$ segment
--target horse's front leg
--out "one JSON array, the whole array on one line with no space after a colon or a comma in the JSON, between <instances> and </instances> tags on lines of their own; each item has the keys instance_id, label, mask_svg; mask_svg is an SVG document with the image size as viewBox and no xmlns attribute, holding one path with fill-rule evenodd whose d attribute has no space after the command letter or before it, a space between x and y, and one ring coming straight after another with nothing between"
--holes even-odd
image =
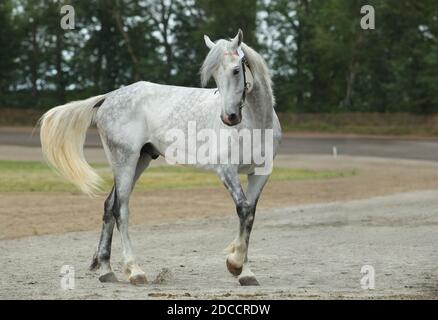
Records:
<instances>
[{"instance_id":1,"label":"horse's front leg","mask_svg":"<svg viewBox=\"0 0 438 320\"><path fill-rule=\"evenodd\" d=\"M253 224L255 212L255 205L248 200L241 186L240 180L237 171L230 168L219 170L219 176L226 187L229 191L235 203L237 214L239 218L239 230L236 239L230 244L226 250L228 254L226 262L228 270L234 275L238 277L239 283L242 285L257 285L259 284L249 267L247 255L250 236Z\"/></svg>"},{"instance_id":2,"label":"horse's front leg","mask_svg":"<svg viewBox=\"0 0 438 320\"><path fill-rule=\"evenodd\" d=\"M260 175L250 174L248 177L248 184L246 194L248 208L241 210L242 212L240 220L240 224L239 233L235 241L232 242L228 248L229 254L227 261L228 268L231 273L241 271L239 277L239 282L243 285L258 285L258 282L249 267L248 260L248 250L249 240L255 216L257 204L261 193L265 185L269 178L269 175ZM236 270L230 262L235 261L237 256L239 262L243 260L242 268Z\"/></svg>"}]
</instances>

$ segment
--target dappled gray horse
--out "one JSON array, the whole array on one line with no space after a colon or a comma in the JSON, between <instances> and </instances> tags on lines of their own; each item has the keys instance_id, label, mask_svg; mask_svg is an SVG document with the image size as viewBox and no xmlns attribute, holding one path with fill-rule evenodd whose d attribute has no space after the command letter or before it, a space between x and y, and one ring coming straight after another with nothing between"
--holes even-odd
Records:
<instances>
[{"instance_id":1,"label":"dappled gray horse","mask_svg":"<svg viewBox=\"0 0 438 320\"><path fill-rule=\"evenodd\" d=\"M161 85L147 82L138 82L106 94L56 107L44 114L41 120L41 140L43 152L50 165L86 193L92 195L99 190L101 179L85 161L83 150L87 128L92 124L96 124L114 176L114 184L104 206L103 225L99 243L91 265L91 269L100 269L100 281L105 282L118 281L110 266L111 243L115 223L121 235L124 261L124 271L132 284L146 284L145 273L141 270L134 255L128 232L129 199L136 181L154 158L167 155L166 151L171 145L184 154L191 153L184 143L175 145L174 141L169 141L168 132L177 129L187 132L188 122L195 122L197 131L206 129L218 133L225 130L269 130L273 133L271 141L254 139L249 142L254 149L263 150L269 144L272 150L272 158L276 153L281 137L280 125L274 109L274 100L268 68L260 55L242 42L243 35L241 29L233 40L220 40L214 43L205 35L204 40L210 50L201 69L202 83L204 87L212 76L215 80L218 89L191 88ZM239 222L237 238L227 247L228 254L226 262L229 271L237 277L241 285L258 285L257 280L248 265L248 243L260 194L269 177L270 171L256 175L256 169L268 163L257 163L251 154L249 164L241 160L248 153L239 152L237 164L231 161L195 162L194 166L215 171L230 193L235 203ZM229 152L230 146L221 144L216 151L209 150L211 160ZM248 174L248 184L245 192L242 187L238 173ZM238 138L237 143L243 149L245 142ZM198 140L195 147L200 145Z\"/></svg>"}]
</instances>

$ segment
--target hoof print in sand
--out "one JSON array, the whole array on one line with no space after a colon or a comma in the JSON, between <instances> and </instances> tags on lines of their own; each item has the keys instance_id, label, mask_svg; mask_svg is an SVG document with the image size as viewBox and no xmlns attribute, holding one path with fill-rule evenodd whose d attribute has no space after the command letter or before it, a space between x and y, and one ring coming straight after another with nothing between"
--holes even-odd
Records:
<instances>
[{"instance_id":1,"label":"hoof print in sand","mask_svg":"<svg viewBox=\"0 0 438 320\"><path fill-rule=\"evenodd\" d=\"M168 284L174 282L174 277L172 272L167 268L163 268L152 283L155 284Z\"/></svg>"}]
</instances>

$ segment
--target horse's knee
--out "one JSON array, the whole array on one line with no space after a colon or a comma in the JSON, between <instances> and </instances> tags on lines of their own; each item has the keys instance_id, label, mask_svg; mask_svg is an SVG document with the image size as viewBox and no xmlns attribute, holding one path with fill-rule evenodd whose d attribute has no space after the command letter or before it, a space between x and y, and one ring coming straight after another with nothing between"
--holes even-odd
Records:
<instances>
[{"instance_id":1,"label":"horse's knee","mask_svg":"<svg viewBox=\"0 0 438 320\"><path fill-rule=\"evenodd\" d=\"M251 209L251 204L246 200L242 200L236 204L236 208L238 216L242 219L246 218L250 213Z\"/></svg>"},{"instance_id":2,"label":"horse's knee","mask_svg":"<svg viewBox=\"0 0 438 320\"><path fill-rule=\"evenodd\" d=\"M238 215L240 219L241 224L244 225L252 225L253 221L254 221L256 205L252 204L247 201L243 201L236 206Z\"/></svg>"}]
</instances>

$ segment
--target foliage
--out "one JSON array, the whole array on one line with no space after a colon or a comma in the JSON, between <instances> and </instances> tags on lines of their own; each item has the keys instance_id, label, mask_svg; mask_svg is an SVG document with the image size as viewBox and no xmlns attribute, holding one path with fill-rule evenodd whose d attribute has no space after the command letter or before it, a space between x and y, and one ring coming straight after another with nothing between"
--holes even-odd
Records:
<instances>
[{"instance_id":1,"label":"foliage","mask_svg":"<svg viewBox=\"0 0 438 320\"><path fill-rule=\"evenodd\" d=\"M202 37L205 32L213 39L233 37L239 28L244 29L244 40L264 55L273 73L278 110L298 112L412 112L426 114L438 111L438 2L434 0L415 1L355 0L222 0L97 0L93 1L41 0L1 0L0 8L0 107L39 107L44 109L73 100L113 90L141 79L160 83L189 86L199 86L199 68L207 52ZM76 12L76 30L62 30L60 26L60 7L65 4L72 4ZM360 26L360 8L365 4L373 5L376 13L376 30L362 30Z\"/></svg>"}]
</instances>

